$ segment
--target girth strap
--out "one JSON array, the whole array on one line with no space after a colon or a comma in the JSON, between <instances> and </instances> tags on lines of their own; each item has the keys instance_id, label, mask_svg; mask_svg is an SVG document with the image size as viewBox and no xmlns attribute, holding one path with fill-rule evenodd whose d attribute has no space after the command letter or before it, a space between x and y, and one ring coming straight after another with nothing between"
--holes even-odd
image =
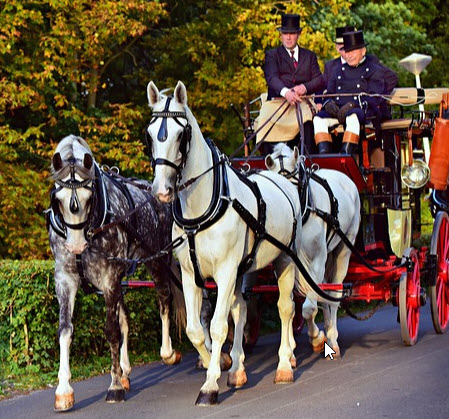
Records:
<instances>
[{"instance_id":1,"label":"girth strap","mask_svg":"<svg viewBox=\"0 0 449 419\"><path fill-rule=\"evenodd\" d=\"M347 298L347 295L339 298L331 296L323 292L310 276L310 275L293 250L272 236L266 231L265 226L260 224L259 221L254 218L250 212L243 207L243 205L238 202L235 198L233 201L233 207L236 211L247 223L250 228L255 232L257 232L263 236L260 238L268 241L276 247L287 254L293 260L308 284L316 294L318 294L323 299L334 302L339 302Z\"/></svg>"},{"instance_id":2,"label":"girth strap","mask_svg":"<svg viewBox=\"0 0 449 419\"><path fill-rule=\"evenodd\" d=\"M245 256L239 265L237 275L241 276L249 269L253 263L257 249L265 234L266 212L266 204L262 197L259 187L256 183L251 182L251 188L257 200L258 212L258 219L256 220L249 211L246 210L240 202L236 198L232 202L232 206L249 227L255 233L255 240L249 254Z\"/></svg>"}]
</instances>

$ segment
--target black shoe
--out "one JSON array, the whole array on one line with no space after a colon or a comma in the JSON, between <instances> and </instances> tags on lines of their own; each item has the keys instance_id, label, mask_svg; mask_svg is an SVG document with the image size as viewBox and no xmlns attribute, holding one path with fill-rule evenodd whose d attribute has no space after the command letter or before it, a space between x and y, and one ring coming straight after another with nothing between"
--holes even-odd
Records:
<instances>
[{"instance_id":1,"label":"black shoe","mask_svg":"<svg viewBox=\"0 0 449 419\"><path fill-rule=\"evenodd\" d=\"M333 143L328 141L323 141L319 143L318 144L318 153L321 154L328 154L333 152L332 147Z\"/></svg>"},{"instance_id":2,"label":"black shoe","mask_svg":"<svg viewBox=\"0 0 449 419\"><path fill-rule=\"evenodd\" d=\"M345 154L352 155L356 153L357 145L357 144L347 142L343 142L342 145L340 152L340 154Z\"/></svg>"}]
</instances>

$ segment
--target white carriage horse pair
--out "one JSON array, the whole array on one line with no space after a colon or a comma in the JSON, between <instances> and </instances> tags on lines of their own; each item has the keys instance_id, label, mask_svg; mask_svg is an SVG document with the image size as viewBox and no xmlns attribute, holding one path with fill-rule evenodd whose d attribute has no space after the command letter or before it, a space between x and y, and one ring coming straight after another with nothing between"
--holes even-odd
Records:
<instances>
[{"instance_id":1,"label":"white carriage horse pair","mask_svg":"<svg viewBox=\"0 0 449 419\"><path fill-rule=\"evenodd\" d=\"M227 162L225 157L209 142L205 141L197 122L187 105L187 92L183 83L178 82L173 98L162 95L151 81L147 89L149 103L153 113L147 131L154 169L153 192L161 202L173 202L175 219L173 239L183 236L188 238L176 251L182 270L183 288L187 314L187 335L199 353L207 370L207 378L196 401L196 405L210 405L218 403L221 349L227 335L229 311L235 323L234 342L231 352L232 364L228 378L228 386L240 387L247 382L242 344L246 307L237 281L242 271L253 272L273 263L278 278L279 294L278 306L281 323L281 339L275 383L293 382L293 366L297 365L293 351L295 347L292 324L295 309L292 299L293 287L299 286L296 266L287 253L263 238L274 237L281 246L290 246L297 251L318 282L322 282L327 251L326 240L315 236L307 246L303 241L309 239L302 234L301 211L298 192L295 186L281 175L270 171L265 171L249 176L246 181ZM210 327L212 352L207 349L200 317L202 295L201 284L202 278L213 278L217 285L217 303ZM359 207L351 208L349 203L343 210L349 215L353 211L359 212ZM301 289L309 296L309 286L301 283ZM317 330L312 328L312 337L322 339ZM308 255L320 255L319 259L306 260ZM325 235L326 225L321 221L320 231ZM266 235L261 234L261 224Z\"/></svg>"}]
</instances>

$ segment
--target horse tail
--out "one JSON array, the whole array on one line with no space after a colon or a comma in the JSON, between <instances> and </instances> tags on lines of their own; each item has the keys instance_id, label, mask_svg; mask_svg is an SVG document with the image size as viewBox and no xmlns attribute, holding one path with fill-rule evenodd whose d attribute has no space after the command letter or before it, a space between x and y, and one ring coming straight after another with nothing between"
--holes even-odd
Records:
<instances>
[{"instance_id":1,"label":"horse tail","mask_svg":"<svg viewBox=\"0 0 449 419\"><path fill-rule=\"evenodd\" d=\"M170 285L170 289L173 296L174 317L177 333L179 338L181 338L182 332L186 327L186 312L184 296L182 291L178 286L182 284L181 279L180 270L174 259L175 258L171 258L171 272L175 277L177 281L171 280L169 281Z\"/></svg>"}]
</instances>

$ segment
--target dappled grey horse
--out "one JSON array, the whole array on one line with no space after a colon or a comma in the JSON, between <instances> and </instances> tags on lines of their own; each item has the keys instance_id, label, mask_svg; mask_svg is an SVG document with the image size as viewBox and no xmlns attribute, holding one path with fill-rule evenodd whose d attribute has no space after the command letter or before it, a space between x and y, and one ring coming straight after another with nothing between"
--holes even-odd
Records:
<instances>
[{"instance_id":1,"label":"dappled grey horse","mask_svg":"<svg viewBox=\"0 0 449 419\"><path fill-rule=\"evenodd\" d=\"M123 296L121 282L126 273L133 270L138 260L144 260L155 282L159 302L162 325L162 344L160 354L166 365L180 362L181 354L173 350L169 332L169 316L172 300L176 309L176 321L180 328L185 320L185 308L181 291L175 286L176 276L170 252L162 257L151 258L170 243L172 216L169 207L158 203L151 193L152 183L135 179L125 179L102 170L95 161L88 145L82 138L71 135L59 142L52 160L51 169L55 186L51 193L51 206L47 213L50 246L55 259L55 287L60 309L59 317L60 368L54 408L58 411L69 410L74 404L74 391L70 384L69 352L73 331L72 318L76 294L79 287L91 285L103 293L107 312L105 333L110 345L112 362L111 373L112 380L106 396L106 402L121 402L130 386L129 376L131 369L128 357L128 318ZM85 319L97 322L102 319Z\"/></svg>"}]
</instances>

